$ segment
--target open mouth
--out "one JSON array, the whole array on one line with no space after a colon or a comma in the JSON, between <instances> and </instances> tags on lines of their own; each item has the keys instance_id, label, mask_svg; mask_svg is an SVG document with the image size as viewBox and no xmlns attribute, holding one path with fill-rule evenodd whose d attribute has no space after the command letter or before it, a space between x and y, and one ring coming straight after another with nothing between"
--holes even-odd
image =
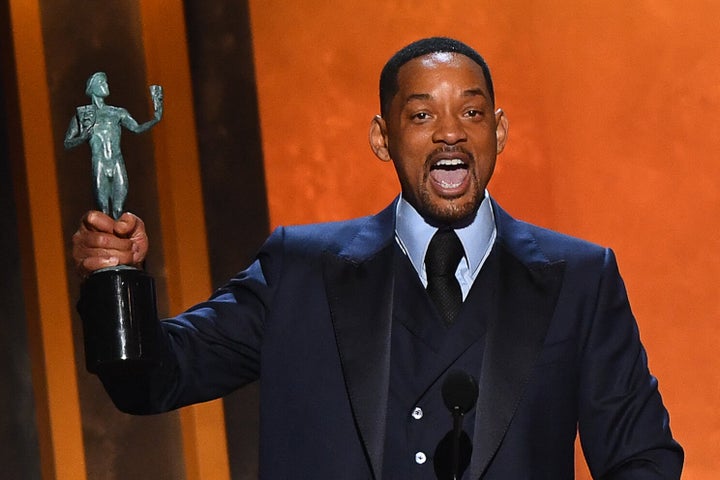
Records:
<instances>
[{"instance_id":1,"label":"open mouth","mask_svg":"<svg viewBox=\"0 0 720 480\"><path fill-rule=\"evenodd\" d=\"M468 175L468 165L462 160L458 158L441 159L430 168L430 177L436 186L440 187L441 190L455 190L461 187L465 181Z\"/></svg>"}]
</instances>

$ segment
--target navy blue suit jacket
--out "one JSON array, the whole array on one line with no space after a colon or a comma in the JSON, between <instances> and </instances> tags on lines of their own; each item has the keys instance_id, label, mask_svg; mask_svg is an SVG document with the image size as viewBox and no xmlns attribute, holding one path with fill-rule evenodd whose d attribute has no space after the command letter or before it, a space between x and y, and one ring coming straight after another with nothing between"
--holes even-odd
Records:
<instances>
[{"instance_id":1,"label":"navy blue suit jacket","mask_svg":"<svg viewBox=\"0 0 720 480\"><path fill-rule=\"evenodd\" d=\"M144 379L105 376L102 380L119 409L133 413L157 413L222 396L247 383L260 378L261 405L260 474L265 479L362 479L381 478L387 409L393 288L394 204L375 216L335 223L279 228L269 237L253 264L207 301L161 324L168 351L162 367ZM482 366L474 374L480 384L471 465L464 478L511 479L564 479L573 477L574 442L578 429L585 456L595 478L632 479L679 478L684 453L669 432L668 415L650 371L612 251L515 220L493 203L498 232L494 247L501 263L495 285Z\"/></svg>"}]
</instances>

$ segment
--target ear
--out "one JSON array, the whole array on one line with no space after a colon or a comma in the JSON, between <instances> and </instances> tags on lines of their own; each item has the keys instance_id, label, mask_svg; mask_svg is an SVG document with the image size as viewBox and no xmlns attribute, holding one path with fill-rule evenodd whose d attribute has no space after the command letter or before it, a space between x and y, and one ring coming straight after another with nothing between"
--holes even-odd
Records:
<instances>
[{"instance_id":1,"label":"ear","mask_svg":"<svg viewBox=\"0 0 720 480\"><path fill-rule=\"evenodd\" d=\"M509 123L507 117L502 109L498 108L495 113L496 125L497 153L501 153L504 149L507 140L509 127Z\"/></svg>"},{"instance_id":2,"label":"ear","mask_svg":"<svg viewBox=\"0 0 720 480\"><path fill-rule=\"evenodd\" d=\"M372 150L379 159L386 162L391 160L390 154L388 149L387 140L387 132L385 120L379 115L375 115L371 122L369 130L369 142Z\"/></svg>"}]
</instances>

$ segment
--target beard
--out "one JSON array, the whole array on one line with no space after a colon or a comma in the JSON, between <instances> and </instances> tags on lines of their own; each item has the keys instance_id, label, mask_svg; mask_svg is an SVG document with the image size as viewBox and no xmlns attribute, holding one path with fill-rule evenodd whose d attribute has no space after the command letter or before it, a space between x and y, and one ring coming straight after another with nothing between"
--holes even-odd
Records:
<instances>
[{"instance_id":1,"label":"beard","mask_svg":"<svg viewBox=\"0 0 720 480\"><path fill-rule=\"evenodd\" d=\"M403 196L428 223L437 227L449 226L455 228L470 224L474 219L477 211L485 196L485 189L494 171L495 165L494 158L488 157L479 159L469 151L462 147L452 146L445 146L426 156L424 172L417 183L407 181L414 172L402 169L403 163L394 163L402 189ZM462 152L467 163L469 185L465 191L454 196L448 194L442 195L434 189L431 177L432 165L436 162L438 153Z\"/></svg>"},{"instance_id":2,"label":"beard","mask_svg":"<svg viewBox=\"0 0 720 480\"><path fill-rule=\"evenodd\" d=\"M446 200L439 204L436 202L429 201L429 196L425 190L421 194L421 205L420 212L430 224L438 226L459 226L471 222L484 197L484 192L475 191L471 198Z\"/></svg>"},{"instance_id":3,"label":"beard","mask_svg":"<svg viewBox=\"0 0 720 480\"><path fill-rule=\"evenodd\" d=\"M456 198L440 198L432 193L428 187L428 180L424 181L419 192L418 204L415 209L431 224L435 226L460 226L472 222L477 211L485 196L485 192L484 188L480 188L480 183L474 175L474 172L470 172L473 177L472 182L475 187L464 195Z\"/></svg>"}]
</instances>

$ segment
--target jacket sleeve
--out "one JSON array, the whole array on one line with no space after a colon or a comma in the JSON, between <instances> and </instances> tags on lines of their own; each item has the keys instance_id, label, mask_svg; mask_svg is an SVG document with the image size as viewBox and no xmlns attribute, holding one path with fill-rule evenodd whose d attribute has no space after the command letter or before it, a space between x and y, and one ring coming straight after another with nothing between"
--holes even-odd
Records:
<instances>
[{"instance_id":1,"label":"jacket sleeve","mask_svg":"<svg viewBox=\"0 0 720 480\"><path fill-rule=\"evenodd\" d=\"M585 338L585 344L582 350L579 407L579 432L584 453L594 479L679 479L683 461L683 450L673 438L670 430L668 413L663 405L656 380L649 371L646 354L640 340L637 324L631 311L625 288L612 251L607 249L605 253L604 269L597 298L594 317Z\"/></svg>"},{"instance_id":2,"label":"jacket sleeve","mask_svg":"<svg viewBox=\"0 0 720 480\"><path fill-rule=\"evenodd\" d=\"M123 412L135 414L154 414L217 398L259 378L260 360L264 323L274 295L282 265L283 229L277 229L266 242L249 268L241 272L205 301L190 308L176 317L160 321L158 330L160 349L159 362L155 368L144 370L101 372L99 376L106 390L117 407Z\"/></svg>"}]
</instances>

